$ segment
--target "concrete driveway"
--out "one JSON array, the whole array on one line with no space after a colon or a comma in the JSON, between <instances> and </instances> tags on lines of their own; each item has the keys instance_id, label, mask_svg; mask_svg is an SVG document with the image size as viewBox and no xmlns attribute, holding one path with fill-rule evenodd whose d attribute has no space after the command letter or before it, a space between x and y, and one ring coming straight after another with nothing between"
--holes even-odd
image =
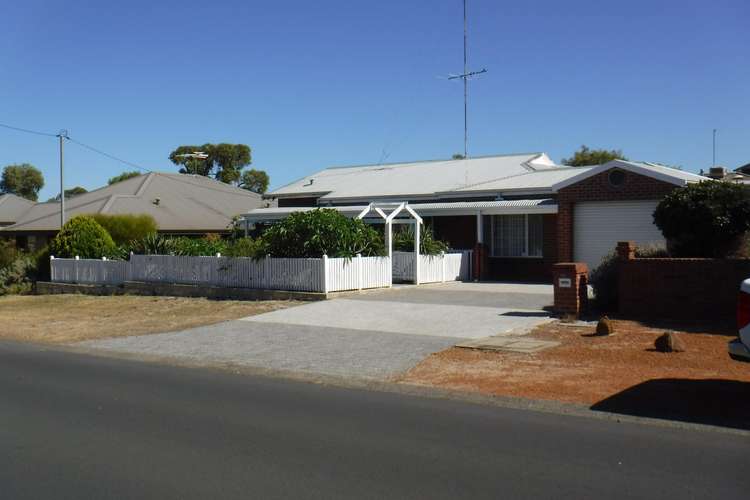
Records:
<instances>
[{"instance_id":1,"label":"concrete driveway","mask_svg":"<svg viewBox=\"0 0 750 500\"><path fill-rule=\"evenodd\" d=\"M391 289L345 295L331 300L306 304L251 317L183 331L154 335L100 340L81 343L86 347L126 353L168 357L203 363L220 362L252 367L325 375L379 379L390 379L409 369L430 354L469 339L498 335L523 335L537 325L550 320L543 308L552 302L552 285L528 285L492 283L449 283L443 284L395 287Z\"/></svg>"}]
</instances>

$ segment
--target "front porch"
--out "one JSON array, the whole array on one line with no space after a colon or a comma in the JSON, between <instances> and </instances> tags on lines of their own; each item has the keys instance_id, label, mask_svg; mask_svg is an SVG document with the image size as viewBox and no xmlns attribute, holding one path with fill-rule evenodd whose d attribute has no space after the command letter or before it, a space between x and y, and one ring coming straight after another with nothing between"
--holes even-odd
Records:
<instances>
[{"instance_id":1,"label":"front porch","mask_svg":"<svg viewBox=\"0 0 750 500\"><path fill-rule=\"evenodd\" d=\"M295 212L326 208L334 209L349 217L358 217L368 223L383 226L387 244L392 230L391 224L411 224L433 232L435 238L447 242L451 251L470 256L470 270L461 273L461 279L550 283L552 279L552 265L557 262L557 205L554 199L526 199L471 202L415 203L400 202L374 203L363 205L316 207L285 207L257 209L244 215L241 220L247 232L252 224L278 221ZM393 259L395 280L402 276L403 257ZM418 249L419 230L415 230L415 249ZM417 254L411 256L415 262L420 258ZM389 255L394 254L389 247Z\"/></svg>"}]
</instances>

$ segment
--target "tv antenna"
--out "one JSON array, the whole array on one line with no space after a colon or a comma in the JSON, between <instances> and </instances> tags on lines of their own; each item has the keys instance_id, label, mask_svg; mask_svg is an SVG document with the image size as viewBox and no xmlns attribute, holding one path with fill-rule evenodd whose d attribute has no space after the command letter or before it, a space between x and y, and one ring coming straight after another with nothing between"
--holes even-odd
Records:
<instances>
[{"instance_id":1,"label":"tv antenna","mask_svg":"<svg viewBox=\"0 0 750 500\"><path fill-rule=\"evenodd\" d=\"M462 79L464 88L464 158L468 158L468 81L471 77L480 75L487 72L486 67L478 71L468 71L467 54L467 11L466 0L463 0L463 28L464 32L463 39L463 73L459 75L449 75L448 80Z\"/></svg>"}]
</instances>

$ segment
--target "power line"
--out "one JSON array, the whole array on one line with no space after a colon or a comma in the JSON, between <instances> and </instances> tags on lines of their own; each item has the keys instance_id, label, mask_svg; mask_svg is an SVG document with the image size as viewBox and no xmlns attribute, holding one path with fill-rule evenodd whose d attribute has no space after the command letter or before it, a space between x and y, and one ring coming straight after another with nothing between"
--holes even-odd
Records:
<instances>
[{"instance_id":1,"label":"power line","mask_svg":"<svg viewBox=\"0 0 750 500\"><path fill-rule=\"evenodd\" d=\"M56 137L60 134L49 133L32 130L0 123L0 127L17 131L38 135L52 137Z\"/></svg>"},{"instance_id":2,"label":"power line","mask_svg":"<svg viewBox=\"0 0 750 500\"><path fill-rule=\"evenodd\" d=\"M143 167L105 152L69 137L67 137L68 140L78 145L91 151L127 165L140 170L148 172L153 172L153 171Z\"/></svg>"}]
</instances>

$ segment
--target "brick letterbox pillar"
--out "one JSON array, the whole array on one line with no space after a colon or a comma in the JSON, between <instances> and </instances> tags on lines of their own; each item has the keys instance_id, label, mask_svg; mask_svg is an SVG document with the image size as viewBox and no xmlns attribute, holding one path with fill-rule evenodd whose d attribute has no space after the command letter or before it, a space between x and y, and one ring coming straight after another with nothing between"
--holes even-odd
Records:
<instances>
[{"instance_id":1,"label":"brick letterbox pillar","mask_svg":"<svg viewBox=\"0 0 750 500\"><path fill-rule=\"evenodd\" d=\"M554 308L556 313L578 317L588 308L588 269L586 263L558 263L553 266L554 292Z\"/></svg>"},{"instance_id":2,"label":"brick letterbox pillar","mask_svg":"<svg viewBox=\"0 0 750 500\"><path fill-rule=\"evenodd\" d=\"M478 281L484 279L487 275L487 255L488 253L486 244L481 243L476 243L473 254L472 271L472 278Z\"/></svg>"}]
</instances>

